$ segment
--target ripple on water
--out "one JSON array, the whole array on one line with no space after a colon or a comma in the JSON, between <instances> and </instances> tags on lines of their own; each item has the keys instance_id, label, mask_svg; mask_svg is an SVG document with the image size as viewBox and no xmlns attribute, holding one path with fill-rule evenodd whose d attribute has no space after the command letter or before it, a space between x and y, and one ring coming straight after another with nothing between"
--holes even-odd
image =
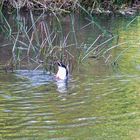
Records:
<instances>
[{"instance_id":1,"label":"ripple on water","mask_svg":"<svg viewBox=\"0 0 140 140\"><path fill-rule=\"evenodd\" d=\"M48 73L41 70L18 70L17 72L16 70L16 75L20 77L18 78L21 78L29 80L32 86L36 86L50 83L51 82L54 80L53 77L53 75L48 74Z\"/></svg>"},{"instance_id":2,"label":"ripple on water","mask_svg":"<svg viewBox=\"0 0 140 140\"><path fill-rule=\"evenodd\" d=\"M88 82L70 81L68 84L68 92L61 94L57 92L57 86L56 81L53 81L52 76L42 74L42 72L38 72L32 73L25 71L23 75L19 72L16 76L19 78L19 82L17 81L14 83L9 83L9 84L6 92L6 88L2 90L1 94L3 98L1 102L0 109L3 110L0 115L0 125L4 126L0 131L4 136L11 138L23 138L41 137L38 135L43 135L47 132L49 138L51 139L61 137L62 139L68 135L63 136L56 133L62 132L62 131L67 133L67 130L71 131L76 128L79 129L89 127L95 127L99 125L110 122L110 120L118 120L122 117L132 117L139 114L134 114L129 112L125 114L122 114L128 106L128 99L122 99L125 91L127 91L129 95L134 90L129 90L127 84L126 86L126 81L123 81L124 77L128 83L132 82L136 77L131 76L127 76L107 77L99 77L94 79L90 79L90 83ZM38 73L41 77L41 81L37 80L40 77L36 76ZM25 79L25 82L24 80L20 82L20 78ZM21 137L17 136L20 132ZM132 101L131 105L134 103Z\"/></svg>"}]
</instances>

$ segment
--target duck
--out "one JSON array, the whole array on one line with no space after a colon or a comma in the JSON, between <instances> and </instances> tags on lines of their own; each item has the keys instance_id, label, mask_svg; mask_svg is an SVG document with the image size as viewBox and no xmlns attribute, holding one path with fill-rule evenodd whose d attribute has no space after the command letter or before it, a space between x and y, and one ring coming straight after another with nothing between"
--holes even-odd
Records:
<instances>
[{"instance_id":1,"label":"duck","mask_svg":"<svg viewBox=\"0 0 140 140\"><path fill-rule=\"evenodd\" d=\"M68 67L67 69L66 65L63 65L65 64L59 61L57 61L58 69L57 73L56 74L56 79L61 80L67 80L68 78Z\"/></svg>"}]
</instances>

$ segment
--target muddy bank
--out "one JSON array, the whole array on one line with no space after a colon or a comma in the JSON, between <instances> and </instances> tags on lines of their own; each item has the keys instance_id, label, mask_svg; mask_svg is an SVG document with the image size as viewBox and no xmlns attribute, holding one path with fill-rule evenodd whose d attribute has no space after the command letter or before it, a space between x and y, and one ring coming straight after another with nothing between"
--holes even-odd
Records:
<instances>
[{"instance_id":1,"label":"muddy bank","mask_svg":"<svg viewBox=\"0 0 140 140\"><path fill-rule=\"evenodd\" d=\"M140 8L140 1L136 0L127 0L123 1L119 0L118 1L114 0L115 1L107 0L96 0L98 1L90 0L81 0L81 4L89 13L100 14L112 15L117 14L126 15L126 16L130 15L134 15L139 12Z\"/></svg>"},{"instance_id":2,"label":"muddy bank","mask_svg":"<svg viewBox=\"0 0 140 140\"><path fill-rule=\"evenodd\" d=\"M133 15L137 13L139 11L140 7L140 1L136 0L129 1L131 0L125 1L116 1L100 0L95 1L93 0L2 0L4 1L0 2L2 8L7 9L8 7L9 12L11 12L15 9L21 10L21 9L26 11L30 10L35 11L42 11L56 13L60 14L65 13L70 13L71 11L78 10L83 8L90 13L95 14L119 14L117 13L124 15Z\"/></svg>"},{"instance_id":3,"label":"muddy bank","mask_svg":"<svg viewBox=\"0 0 140 140\"><path fill-rule=\"evenodd\" d=\"M7 9L8 7L8 9L11 13L14 9L28 11L28 10L37 11L47 11L47 12L49 11L57 13L68 13L73 10L75 9L77 1L71 0L2 0L4 1L0 2L0 5L2 5L3 9Z\"/></svg>"}]
</instances>

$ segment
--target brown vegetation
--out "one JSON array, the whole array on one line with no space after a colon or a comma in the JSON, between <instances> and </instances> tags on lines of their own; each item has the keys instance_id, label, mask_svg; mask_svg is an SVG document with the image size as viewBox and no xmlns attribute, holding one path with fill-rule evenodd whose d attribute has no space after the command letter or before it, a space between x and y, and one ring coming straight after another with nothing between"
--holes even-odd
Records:
<instances>
[{"instance_id":1,"label":"brown vegetation","mask_svg":"<svg viewBox=\"0 0 140 140\"><path fill-rule=\"evenodd\" d=\"M140 2L137 0L2 0L0 3L1 7L6 7L7 10L7 7L9 11L13 11L15 9L22 10L20 9L27 10L41 11L42 10L46 12L47 11L48 13L48 11L59 14L65 13L69 13L74 10L82 7L90 13L98 13L96 14L103 13L108 13L106 14L115 13L120 13L124 15L134 15L140 8Z\"/></svg>"},{"instance_id":2,"label":"brown vegetation","mask_svg":"<svg viewBox=\"0 0 140 140\"><path fill-rule=\"evenodd\" d=\"M76 2L78 1L74 0L3 0L0 4L4 6L4 7L8 7L8 9L20 9L31 10L29 9L36 10L43 10L48 11L48 10L52 11L56 11L69 12L69 10L73 9L76 5Z\"/></svg>"}]
</instances>

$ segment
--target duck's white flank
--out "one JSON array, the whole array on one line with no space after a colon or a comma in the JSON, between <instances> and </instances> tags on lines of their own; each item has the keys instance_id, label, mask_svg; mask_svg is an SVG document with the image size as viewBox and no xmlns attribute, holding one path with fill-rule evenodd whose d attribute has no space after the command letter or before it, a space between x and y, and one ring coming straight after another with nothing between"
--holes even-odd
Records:
<instances>
[{"instance_id":1,"label":"duck's white flank","mask_svg":"<svg viewBox=\"0 0 140 140\"><path fill-rule=\"evenodd\" d=\"M59 66L58 67L58 71L56 75L56 78L63 80L67 79L67 69L63 67Z\"/></svg>"}]
</instances>

